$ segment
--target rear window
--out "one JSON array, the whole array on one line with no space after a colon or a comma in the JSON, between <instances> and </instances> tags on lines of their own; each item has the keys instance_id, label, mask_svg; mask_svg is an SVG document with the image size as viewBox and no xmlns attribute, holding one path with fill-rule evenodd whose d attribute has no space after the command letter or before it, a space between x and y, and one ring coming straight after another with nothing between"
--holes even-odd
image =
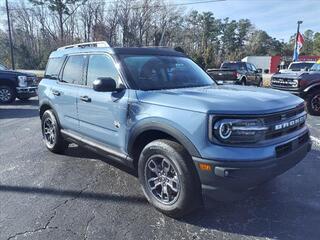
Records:
<instances>
[{"instance_id":1,"label":"rear window","mask_svg":"<svg viewBox=\"0 0 320 240\"><path fill-rule=\"evenodd\" d=\"M290 70L295 71L300 71L305 69L309 69L315 64L313 63L292 63L289 68Z\"/></svg>"},{"instance_id":2,"label":"rear window","mask_svg":"<svg viewBox=\"0 0 320 240\"><path fill-rule=\"evenodd\" d=\"M236 62L238 63L224 63L221 65L221 69L239 70L245 70L245 64L243 63Z\"/></svg>"},{"instance_id":3,"label":"rear window","mask_svg":"<svg viewBox=\"0 0 320 240\"><path fill-rule=\"evenodd\" d=\"M46 69L45 76L47 78L58 78L59 73L62 65L65 58L63 57L59 58L50 58L48 61Z\"/></svg>"}]
</instances>

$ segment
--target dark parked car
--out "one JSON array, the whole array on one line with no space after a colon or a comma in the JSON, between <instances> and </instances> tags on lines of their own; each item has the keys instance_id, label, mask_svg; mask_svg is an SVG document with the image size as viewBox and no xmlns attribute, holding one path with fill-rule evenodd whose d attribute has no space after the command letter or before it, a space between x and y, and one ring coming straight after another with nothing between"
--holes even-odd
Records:
<instances>
[{"instance_id":1,"label":"dark parked car","mask_svg":"<svg viewBox=\"0 0 320 240\"><path fill-rule=\"evenodd\" d=\"M207 71L210 76L217 81L221 81L225 84L231 84L250 85L263 86L262 71L261 69L257 69L253 64L245 62L239 62L241 61L238 62L226 62L222 63L220 69L208 69Z\"/></svg>"},{"instance_id":2,"label":"dark parked car","mask_svg":"<svg viewBox=\"0 0 320 240\"><path fill-rule=\"evenodd\" d=\"M271 79L271 87L275 89L286 91L290 92L301 97L306 100L308 110L311 115L315 115L320 116L320 64L317 63L312 66L308 72L304 72L278 73L273 75Z\"/></svg>"},{"instance_id":3,"label":"dark parked car","mask_svg":"<svg viewBox=\"0 0 320 240\"><path fill-rule=\"evenodd\" d=\"M310 150L311 146L303 100L291 94L264 88L218 85L196 64L184 54L171 49L147 48L111 48L106 44L100 42L67 46L51 53L44 78L39 85L39 99L43 138L46 146L51 152L62 153L72 141L91 150L107 156L134 169L137 173L144 193L149 202L159 210L173 217L180 217L202 205L202 194L214 198L232 198L286 171L302 160Z\"/></svg>"},{"instance_id":4,"label":"dark parked car","mask_svg":"<svg viewBox=\"0 0 320 240\"><path fill-rule=\"evenodd\" d=\"M10 70L3 65L0 64L0 103L11 103L17 98L21 100L27 100L32 97L36 96L37 86L37 78L34 74L26 73L15 71Z\"/></svg>"}]
</instances>

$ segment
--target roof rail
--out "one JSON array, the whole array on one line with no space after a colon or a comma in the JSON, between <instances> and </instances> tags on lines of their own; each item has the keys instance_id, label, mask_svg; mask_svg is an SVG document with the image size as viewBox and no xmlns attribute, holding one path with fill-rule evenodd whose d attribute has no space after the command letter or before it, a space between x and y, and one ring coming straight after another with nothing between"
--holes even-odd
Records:
<instances>
[{"instance_id":1,"label":"roof rail","mask_svg":"<svg viewBox=\"0 0 320 240\"><path fill-rule=\"evenodd\" d=\"M88 42L76 44L64 46L57 49L57 51L62 50L73 48L79 47L77 48L93 47L110 47L110 45L105 41L97 41L95 42Z\"/></svg>"}]
</instances>

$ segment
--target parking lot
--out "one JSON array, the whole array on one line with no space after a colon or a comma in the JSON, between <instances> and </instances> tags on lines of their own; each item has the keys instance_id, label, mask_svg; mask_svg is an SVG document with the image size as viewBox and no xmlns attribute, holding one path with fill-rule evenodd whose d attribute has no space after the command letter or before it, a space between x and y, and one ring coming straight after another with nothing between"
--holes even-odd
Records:
<instances>
[{"instance_id":1,"label":"parking lot","mask_svg":"<svg viewBox=\"0 0 320 240\"><path fill-rule=\"evenodd\" d=\"M255 190L246 199L235 202L209 202L207 207L184 219L176 220L167 217L156 211L145 199L136 178L133 173L111 161L84 150L74 145L68 149L65 155L56 155L49 152L42 142L37 98L25 103L18 101L13 104L0 106L0 239L145 239L257 239L319 239L320 231L320 118L308 116L308 122L314 143L311 151L307 157L295 167L279 177Z\"/></svg>"}]
</instances>

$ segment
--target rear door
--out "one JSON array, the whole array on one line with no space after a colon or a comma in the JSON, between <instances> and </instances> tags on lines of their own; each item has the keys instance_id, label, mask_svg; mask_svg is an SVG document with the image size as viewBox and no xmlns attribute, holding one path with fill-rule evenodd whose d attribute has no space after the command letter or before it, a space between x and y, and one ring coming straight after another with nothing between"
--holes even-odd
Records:
<instances>
[{"instance_id":1,"label":"rear door","mask_svg":"<svg viewBox=\"0 0 320 240\"><path fill-rule=\"evenodd\" d=\"M118 70L111 56L103 53L104 54L92 54L88 55L88 59L86 75L86 87L79 90L78 106L80 130L81 134L115 149L122 152L125 152L126 121L128 102L128 97L129 91L125 89L118 92L100 92L94 91L92 85L93 81L101 77L110 77L117 81L118 85L123 84Z\"/></svg>"},{"instance_id":2,"label":"rear door","mask_svg":"<svg viewBox=\"0 0 320 240\"><path fill-rule=\"evenodd\" d=\"M77 107L77 101L79 90L84 84L83 75L86 55L72 55L67 58L65 63L56 85L51 88L51 92L54 98L53 101L62 128L67 129L74 131L78 131L79 127Z\"/></svg>"}]
</instances>

